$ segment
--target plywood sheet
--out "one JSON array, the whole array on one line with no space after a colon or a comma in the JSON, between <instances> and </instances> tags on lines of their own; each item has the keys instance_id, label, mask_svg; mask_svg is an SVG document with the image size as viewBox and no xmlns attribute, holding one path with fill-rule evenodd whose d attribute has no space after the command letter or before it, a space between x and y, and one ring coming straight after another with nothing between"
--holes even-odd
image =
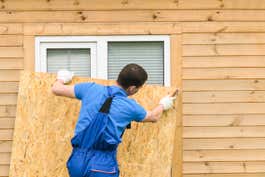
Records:
<instances>
[{"instance_id":1,"label":"plywood sheet","mask_svg":"<svg viewBox=\"0 0 265 177\"><path fill-rule=\"evenodd\" d=\"M78 114L80 105L79 101L75 99L66 98L55 96L51 93L51 86L55 79L55 75L42 73L31 73L27 72L22 74L20 84L17 108L17 116L15 126L14 139L11 162L10 177L64 177L68 176L65 164L71 151L70 139L71 139ZM171 172L176 119L176 110L172 110L165 113L158 123L136 123L132 124L132 128L125 133L122 144L119 149L118 157L121 173L121 177L169 177ZM155 107L161 97L173 91L171 88L165 88L157 86L145 86L134 98L147 109ZM94 81L101 84L112 84L114 81L95 80L84 78L74 78L73 83L88 81Z\"/></svg>"}]
</instances>

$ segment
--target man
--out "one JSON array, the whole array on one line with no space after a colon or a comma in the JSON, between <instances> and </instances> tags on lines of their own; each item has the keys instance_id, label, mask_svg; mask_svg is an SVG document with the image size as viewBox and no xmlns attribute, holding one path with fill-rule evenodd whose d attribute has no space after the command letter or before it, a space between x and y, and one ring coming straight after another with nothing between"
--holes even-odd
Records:
<instances>
[{"instance_id":1,"label":"man","mask_svg":"<svg viewBox=\"0 0 265 177\"><path fill-rule=\"evenodd\" d=\"M77 122L75 130L75 135L72 140L73 151L67 163L68 170L71 177L119 177L119 171L116 156L117 147L121 140L123 133L128 125L130 125L131 121L144 122L157 122L161 116L163 111L173 107L173 97L167 96L161 99L159 104L152 111L147 111L135 101L127 97L137 93L140 88L144 85L148 77L146 71L140 66L136 64L128 64L120 72L115 86L105 86L94 83L82 83L72 86L63 84L70 82L72 78L72 73L68 71L59 71L57 75L57 79L52 88L53 93L60 96L63 96L80 99L82 103L78 121Z\"/></svg>"}]
</instances>

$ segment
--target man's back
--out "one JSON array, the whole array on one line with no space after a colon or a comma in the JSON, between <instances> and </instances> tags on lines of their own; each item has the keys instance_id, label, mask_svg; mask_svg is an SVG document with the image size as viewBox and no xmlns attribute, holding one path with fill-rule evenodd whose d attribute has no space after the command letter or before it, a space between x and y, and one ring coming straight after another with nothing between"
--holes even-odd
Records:
<instances>
[{"instance_id":1,"label":"man's back","mask_svg":"<svg viewBox=\"0 0 265 177\"><path fill-rule=\"evenodd\" d=\"M109 116L110 120L110 124L109 125L115 132L117 136L121 136L122 133L128 124L132 121L141 121L146 117L146 112L142 106L141 106L132 99L128 98L125 90L117 86L109 86L112 95L114 96L110 110ZM101 85L94 83L82 83L75 85L74 89L76 97L82 101L82 103L79 116L78 121L76 125L75 134L79 133L81 131L88 126L89 122L93 119L108 96L108 91L106 86Z\"/></svg>"}]
</instances>

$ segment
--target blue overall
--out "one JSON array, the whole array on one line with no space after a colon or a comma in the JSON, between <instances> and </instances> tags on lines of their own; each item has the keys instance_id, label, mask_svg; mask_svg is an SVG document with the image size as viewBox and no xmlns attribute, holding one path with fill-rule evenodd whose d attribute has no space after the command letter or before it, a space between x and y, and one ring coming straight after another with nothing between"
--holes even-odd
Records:
<instances>
[{"instance_id":1,"label":"blue overall","mask_svg":"<svg viewBox=\"0 0 265 177\"><path fill-rule=\"evenodd\" d=\"M118 144L121 142L121 137L118 137L113 131L109 125L110 120L108 116L109 111L114 95L112 95L109 86L108 89L108 97L96 115L91 121L87 127L83 130L74 136L71 141L73 149L72 153L67 162L67 166L70 177L119 177L119 171L116 156Z\"/></svg>"}]
</instances>

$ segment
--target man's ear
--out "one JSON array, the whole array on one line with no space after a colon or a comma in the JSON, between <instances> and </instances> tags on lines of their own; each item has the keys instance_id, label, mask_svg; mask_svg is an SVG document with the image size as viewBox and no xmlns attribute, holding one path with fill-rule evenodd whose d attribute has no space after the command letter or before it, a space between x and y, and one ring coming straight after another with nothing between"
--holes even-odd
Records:
<instances>
[{"instance_id":1,"label":"man's ear","mask_svg":"<svg viewBox=\"0 0 265 177\"><path fill-rule=\"evenodd\" d=\"M129 86L126 91L127 91L128 95L132 95L137 92L137 87L135 86Z\"/></svg>"}]
</instances>

